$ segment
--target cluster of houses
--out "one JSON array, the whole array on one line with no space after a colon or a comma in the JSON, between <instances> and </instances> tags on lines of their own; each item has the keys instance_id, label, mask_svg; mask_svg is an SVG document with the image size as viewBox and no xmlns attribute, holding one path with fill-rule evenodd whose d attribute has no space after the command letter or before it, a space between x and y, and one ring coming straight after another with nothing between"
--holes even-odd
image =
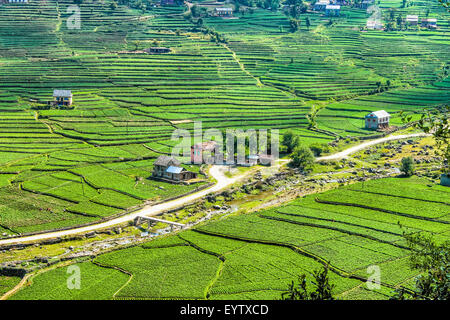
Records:
<instances>
[{"instance_id":1,"label":"cluster of houses","mask_svg":"<svg viewBox=\"0 0 450 320\"><path fill-rule=\"evenodd\" d=\"M320 11L324 12L326 16L330 16L331 17L340 15L341 6L345 6L350 4L350 2L346 0L317 0L313 6L312 5L312 10L316 11ZM358 4L358 7L365 9L374 4L374 0L364 0Z\"/></svg>"},{"instance_id":2,"label":"cluster of houses","mask_svg":"<svg viewBox=\"0 0 450 320\"><path fill-rule=\"evenodd\" d=\"M421 21L421 27L424 27L430 29L436 29L437 27L437 19L433 18L423 18ZM404 22L412 26L415 26L419 24L419 19L418 15L407 15Z\"/></svg>"},{"instance_id":3,"label":"cluster of houses","mask_svg":"<svg viewBox=\"0 0 450 320\"><path fill-rule=\"evenodd\" d=\"M153 179L161 180L173 183L180 183L197 178L198 174L185 169L181 165L180 161L170 156L163 155L163 156L158 157L154 164L154 169L152 175ZM197 143L191 146L191 163L199 165L204 164L223 163L224 157L223 153L219 151L218 144L216 141L208 141ZM246 157L244 164L239 164L242 166L253 166L258 164L265 165L272 165L274 161L273 156L264 154L254 154Z\"/></svg>"},{"instance_id":4,"label":"cluster of houses","mask_svg":"<svg viewBox=\"0 0 450 320\"><path fill-rule=\"evenodd\" d=\"M324 11L325 15L328 16L339 16L340 14L341 5L344 5L348 3L344 0L318 0L313 6L313 10L316 11Z\"/></svg>"}]
</instances>

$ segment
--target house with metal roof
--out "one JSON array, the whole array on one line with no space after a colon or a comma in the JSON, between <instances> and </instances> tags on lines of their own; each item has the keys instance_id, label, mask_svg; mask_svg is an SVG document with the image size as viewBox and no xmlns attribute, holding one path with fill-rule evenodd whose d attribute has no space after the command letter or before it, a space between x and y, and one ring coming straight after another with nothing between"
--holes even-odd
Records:
<instances>
[{"instance_id":1,"label":"house with metal roof","mask_svg":"<svg viewBox=\"0 0 450 320\"><path fill-rule=\"evenodd\" d=\"M417 25L419 20L418 17L418 15L407 15L405 19L405 22L410 25Z\"/></svg>"},{"instance_id":2,"label":"house with metal roof","mask_svg":"<svg viewBox=\"0 0 450 320\"><path fill-rule=\"evenodd\" d=\"M339 16L340 14L340 5L326 5L325 10L325 15L328 16Z\"/></svg>"},{"instance_id":3,"label":"house with metal roof","mask_svg":"<svg viewBox=\"0 0 450 320\"><path fill-rule=\"evenodd\" d=\"M437 27L437 19L435 18L425 18L421 20L421 26L424 27L431 29L436 29Z\"/></svg>"},{"instance_id":4,"label":"house with metal roof","mask_svg":"<svg viewBox=\"0 0 450 320\"><path fill-rule=\"evenodd\" d=\"M318 0L313 6L313 10L316 11L324 11L326 7L326 6L330 4L330 0Z\"/></svg>"},{"instance_id":5,"label":"house with metal roof","mask_svg":"<svg viewBox=\"0 0 450 320\"><path fill-rule=\"evenodd\" d=\"M158 157L154 164L153 172L152 177L158 179L176 183L188 180L197 178L197 173L189 171L182 167L180 161L170 156L163 155Z\"/></svg>"},{"instance_id":6,"label":"house with metal roof","mask_svg":"<svg viewBox=\"0 0 450 320\"><path fill-rule=\"evenodd\" d=\"M218 16L222 16L220 17L227 16L232 16L233 14L233 8L229 7L222 7L220 8L215 8L215 15Z\"/></svg>"},{"instance_id":7,"label":"house with metal roof","mask_svg":"<svg viewBox=\"0 0 450 320\"><path fill-rule=\"evenodd\" d=\"M70 90L61 90L55 89L53 92L54 104L60 106L70 106L72 103L72 94Z\"/></svg>"},{"instance_id":8,"label":"house with metal roof","mask_svg":"<svg viewBox=\"0 0 450 320\"><path fill-rule=\"evenodd\" d=\"M391 115L384 110L380 110L378 111L372 112L369 114L365 116L365 127L366 129L375 130L386 128L388 128Z\"/></svg>"}]
</instances>

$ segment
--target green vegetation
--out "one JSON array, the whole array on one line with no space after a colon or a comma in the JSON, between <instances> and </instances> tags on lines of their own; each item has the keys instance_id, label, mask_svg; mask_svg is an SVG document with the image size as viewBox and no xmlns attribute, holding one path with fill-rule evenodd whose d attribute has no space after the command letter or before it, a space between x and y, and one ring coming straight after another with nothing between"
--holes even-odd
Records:
<instances>
[{"instance_id":1,"label":"green vegetation","mask_svg":"<svg viewBox=\"0 0 450 320\"><path fill-rule=\"evenodd\" d=\"M198 186L173 185L148 179L153 169L153 162L159 155L169 152L176 142L169 140L175 128L193 130L194 121L203 121L203 128L279 129L282 135L296 134L305 146L315 145L314 152L319 153L337 136L365 136L373 133L363 129L363 116L369 112L384 109L392 114L391 124L401 125L400 110L408 111L416 121L424 108L432 108L448 102L450 95L448 75L447 10L432 0L425 0L403 8L400 0L381 4L383 19L390 21L389 8L394 8L395 17L412 13L437 17L439 28L435 30L403 29L386 32L375 30L361 31L370 15L363 10L346 5L330 25L327 17L305 10L305 3L293 1L291 10L285 16L277 1L258 2L254 8L248 8L244 2L238 5L234 20L207 15L200 2L195 3L200 18L190 18L180 0L173 6L153 6L152 1L79 1L81 13L81 30L69 29L66 24L68 7L73 4L72 0L32 1L26 4L7 4L0 6L0 73L2 80L0 90L0 195L3 205L0 209L0 235L33 232L94 222L123 212L128 208L141 205L147 200L157 201L187 192ZM66 109L47 108L54 88L73 90L74 108ZM139 50L157 45L171 48L171 54L147 54ZM295 20L296 30L291 30L291 19Z\"/></svg>"},{"instance_id":2,"label":"green vegetation","mask_svg":"<svg viewBox=\"0 0 450 320\"><path fill-rule=\"evenodd\" d=\"M406 157L401 160L401 164L400 169L404 174L406 176L412 176L414 173L414 161L412 157Z\"/></svg>"},{"instance_id":3,"label":"green vegetation","mask_svg":"<svg viewBox=\"0 0 450 320\"><path fill-rule=\"evenodd\" d=\"M332 289L332 297L340 299L387 299L395 295L395 289L404 288L408 292L414 289L414 278L423 272L410 266L411 250L403 235L404 231L414 234L420 232L425 235L435 234L437 247L448 239L448 203L443 203L448 197L448 190L443 186L429 184L428 180L415 177L405 178L388 178L358 183L316 195L299 198L282 206L253 213L232 216L207 223L196 228L130 248L107 253L81 265L91 264L100 280L107 276L108 267L118 268L127 275L133 275L130 282L126 282L128 278L117 278L114 288L119 288L113 296L109 289L102 291L102 297L155 299L161 298L220 299L280 299L282 293L303 273L300 283L292 288L301 291L305 283L307 292L315 292L318 276L324 288ZM45 272L35 277L32 285L23 289L14 298L40 299L47 291L67 297L66 291L46 290L46 286L53 288L54 274L64 274L65 268ZM381 274L381 289L370 290L364 282L371 275L367 268L374 265L379 266ZM91 297L96 289L95 285L92 289L86 288L77 293L77 298ZM357 194L355 202L371 208L346 205L354 199L347 196L353 193ZM323 291L322 299L331 296ZM324 265L328 271L312 272L316 270L323 270ZM328 204L332 200L341 203Z\"/></svg>"},{"instance_id":4,"label":"green vegetation","mask_svg":"<svg viewBox=\"0 0 450 320\"><path fill-rule=\"evenodd\" d=\"M310 148L304 145L299 145L294 148L294 149L291 155L290 156L292 160L292 165L301 169L306 172L312 170L313 165L314 165L315 158L313 153Z\"/></svg>"}]
</instances>

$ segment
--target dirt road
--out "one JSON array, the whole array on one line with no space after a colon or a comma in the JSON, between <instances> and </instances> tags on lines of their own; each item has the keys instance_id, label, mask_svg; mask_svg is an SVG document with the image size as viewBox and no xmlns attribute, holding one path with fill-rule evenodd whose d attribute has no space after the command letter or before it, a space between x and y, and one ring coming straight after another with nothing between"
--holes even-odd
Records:
<instances>
[{"instance_id":1,"label":"dirt road","mask_svg":"<svg viewBox=\"0 0 450 320\"><path fill-rule=\"evenodd\" d=\"M424 133L416 133L418 134L395 135L368 141L349 148L343 151L327 156L320 157L316 158L316 161L329 160L336 160L344 158L352 154L374 145L389 141L409 138L423 136L428 136Z\"/></svg>"},{"instance_id":2,"label":"dirt road","mask_svg":"<svg viewBox=\"0 0 450 320\"><path fill-rule=\"evenodd\" d=\"M34 242L58 237L69 236L98 230L111 227L134 220L138 216L154 216L168 210L177 208L190 203L203 197L210 193L213 193L222 190L247 176L252 171L248 171L240 175L230 178L223 173L229 168L227 166L219 165L213 165L209 172L212 177L217 180L216 184L210 187L200 191L180 198L155 205L149 205L139 210L111 220L88 226L59 231L52 232L41 234L0 240L0 246L18 243ZM327 160L334 160L343 158L351 154L359 151L370 146L388 141L416 137L426 135L422 133L417 134L399 135L386 137L370 141L365 142L338 153L332 155L316 158L316 161ZM278 167L290 161L286 159L280 159L275 167Z\"/></svg>"},{"instance_id":3,"label":"dirt road","mask_svg":"<svg viewBox=\"0 0 450 320\"><path fill-rule=\"evenodd\" d=\"M38 241L53 238L74 235L93 231L110 227L130 221L134 220L138 216L146 215L147 216L156 215L168 210L176 208L192 202L201 198L210 193L213 193L221 190L233 184L246 176L249 172L230 178L224 174L228 167L227 166L213 165L209 172L211 176L217 180L217 183L210 187L195 193L173 200L154 205L150 205L132 213L104 222L88 226L59 231L27 236L16 238L6 239L0 240L0 246L17 243L22 243Z\"/></svg>"}]
</instances>

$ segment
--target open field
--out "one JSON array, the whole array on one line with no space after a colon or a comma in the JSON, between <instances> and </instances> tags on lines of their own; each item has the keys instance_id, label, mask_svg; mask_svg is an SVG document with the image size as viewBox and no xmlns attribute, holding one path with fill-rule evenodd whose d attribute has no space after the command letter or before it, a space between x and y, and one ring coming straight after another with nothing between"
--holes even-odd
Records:
<instances>
[{"instance_id":1,"label":"open field","mask_svg":"<svg viewBox=\"0 0 450 320\"><path fill-rule=\"evenodd\" d=\"M388 178L359 183L315 195L299 198L282 206L249 214L236 215L210 222L191 230L151 241L141 245L100 255L92 261L78 264L82 269L87 268L95 274L96 279L105 279L112 271L121 270L124 274L103 290L92 284L71 294L63 285L65 268L52 270L32 278L32 285L24 288L15 295L13 299L75 298L86 299L98 292L99 296L106 299L138 298L143 299L187 298L192 299L279 299L282 291L302 272L311 277L311 272L328 263L331 272L330 281L336 285L335 292L341 299L387 299L398 286L411 287L413 279L419 272L410 268L408 258L410 251L402 236L403 229L409 232L422 231L432 233L441 241L448 240L448 208L450 204L436 199L446 199L447 189L429 185L428 179L412 177L408 178ZM369 290L364 281L369 275L367 268L373 265L380 266L382 287L378 290ZM380 200L380 195L373 201L373 190L397 190L389 203ZM351 201L347 196L350 192L358 193L362 203L371 209L345 205ZM412 202L417 206L421 204L428 205L427 212L406 212ZM343 203L331 205L322 202L332 199ZM119 290L111 295L112 285ZM54 281L61 281L61 285L54 285Z\"/></svg>"}]
</instances>

